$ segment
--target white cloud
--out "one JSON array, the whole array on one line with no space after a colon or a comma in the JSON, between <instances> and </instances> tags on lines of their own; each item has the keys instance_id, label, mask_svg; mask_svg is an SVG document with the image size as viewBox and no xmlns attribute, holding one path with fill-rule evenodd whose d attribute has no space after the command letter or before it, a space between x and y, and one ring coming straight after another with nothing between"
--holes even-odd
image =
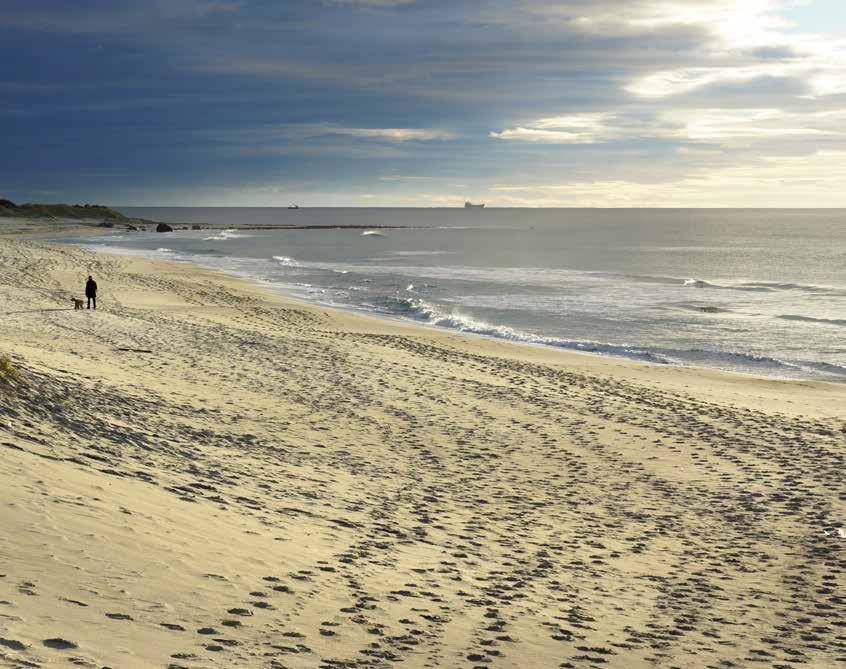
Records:
<instances>
[{"instance_id":1,"label":"white cloud","mask_svg":"<svg viewBox=\"0 0 846 669\"><path fill-rule=\"evenodd\" d=\"M664 207L846 207L846 151L821 151L811 156L770 158L739 166L700 168L678 178L652 183L641 183L625 180L566 181L553 184L502 184L491 187L492 196L488 202L504 206Z\"/></svg>"},{"instance_id":2,"label":"white cloud","mask_svg":"<svg viewBox=\"0 0 846 669\"><path fill-rule=\"evenodd\" d=\"M347 136L362 139L369 139L393 142L420 141L445 141L457 138L457 134L449 130L410 128L363 128L336 126L329 124L318 124L315 129L316 135L332 135Z\"/></svg>"},{"instance_id":3,"label":"white cloud","mask_svg":"<svg viewBox=\"0 0 846 669\"><path fill-rule=\"evenodd\" d=\"M542 118L525 125L506 129L499 132L490 132L489 137L503 140L547 144L591 144L609 141L613 133L611 124L615 115L608 113L585 113Z\"/></svg>"},{"instance_id":4,"label":"white cloud","mask_svg":"<svg viewBox=\"0 0 846 669\"><path fill-rule=\"evenodd\" d=\"M641 26L692 25L703 26L728 41L747 45L751 43L766 43L773 32L785 27L785 21L774 13L779 7L779 3L773 0L653 0L641 3L634 10L629 19L630 24Z\"/></svg>"},{"instance_id":5,"label":"white cloud","mask_svg":"<svg viewBox=\"0 0 846 669\"><path fill-rule=\"evenodd\" d=\"M784 26L785 22L775 12L781 3L774 0L630 0L624 3L617 0L524 0L521 5L529 14L541 15L545 20L574 29L595 33L613 33L630 32L677 26L703 27L727 37L741 36L744 41L758 39Z\"/></svg>"},{"instance_id":6,"label":"white cloud","mask_svg":"<svg viewBox=\"0 0 846 669\"><path fill-rule=\"evenodd\" d=\"M685 94L710 85L737 84L764 78L792 78L804 81L809 88L812 96L825 96L846 93L846 48L836 56L832 53L825 57L821 55L807 56L792 62L763 63L746 66L697 67L660 71L637 78L624 88L630 93L645 98L662 98ZM840 56L844 61L834 63Z\"/></svg>"},{"instance_id":7,"label":"white cloud","mask_svg":"<svg viewBox=\"0 0 846 669\"><path fill-rule=\"evenodd\" d=\"M685 94L712 85L744 83L763 78L792 78L803 82L814 96L828 96L846 92L846 40L819 35L792 33L790 23L779 16L778 11L799 2L783 0L716 0L712 2L699 3L659 2L653 3L654 8L663 8L661 13L653 19L644 18L632 20L632 24L657 25L679 22L699 24L711 35L712 41L702 55L703 66L672 68L635 77L626 88L629 93L645 98L661 98Z\"/></svg>"},{"instance_id":8,"label":"white cloud","mask_svg":"<svg viewBox=\"0 0 846 669\"><path fill-rule=\"evenodd\" d=\"M627 92L645 98L660 98L687 93L712 84L740 83L763 77L781 77L800 74L807 69L806 65L789 65L775 63L743 67L697 67L655 72L638 78L626 87Z\"/></svg>"},{"instance_id":9,"label":"white cloud","mask_svg":"<svg viewBox=\"0 0 846 669\"><path fill-rule=\"evenodd\" d=\"M285 124L217 131L205 131L200 133L217 140L247 142L260 142L269 143L282 141L293 142L315 140L331 140L331 138L348 138L391 143L441 141L455 140L458 135L453 130L432 128L380 128L354 127L325 122L315 123Z\"/></svg>"},{"instance_id":10,"label":"white cloud","mask_svg":"<svg viewBox=\"0 0 846 669\"><path fill-rule=\"evenodd\" d=\"M596 137L590 133L581 133L558 130L545 130L518 126L518 127L504 130L500 132L491 132L489 136L497 139L546 144L589 144L596 143Z\"/></svg>"},{"instance_id":11,"label":"white cloud","mask_svg":"<svg viewBox=\"0 0 846 669\"><path fill-rule=\"evenodd\" d=\"M751 143L756 140L780 138L842 138L846 142L846 109L817 112L789 112L773 108L731 109L710 108L698 109L655 110L650 113L596 113L542 118L535 121L488 134L493 139L544 144L598 144L629 140L660 139L697 143L711 143L725 146Z\"/></svg>"},{"instance_id":12,"label":"white cloud","mask_svg":"<svg viewBox=\"0 0 846 669\"><path fill-rule=\"evenodd\" d=\"M791 113L776 109L705 109L664 112L663 117L669 121L678 123L681 127L677 137L688 141L726 143L738 139L748 139L784 137L805 137L838 136L844 134L842 130L846 121L846 109L833 112L801 113Z\"/></svg>"}]
</instances>

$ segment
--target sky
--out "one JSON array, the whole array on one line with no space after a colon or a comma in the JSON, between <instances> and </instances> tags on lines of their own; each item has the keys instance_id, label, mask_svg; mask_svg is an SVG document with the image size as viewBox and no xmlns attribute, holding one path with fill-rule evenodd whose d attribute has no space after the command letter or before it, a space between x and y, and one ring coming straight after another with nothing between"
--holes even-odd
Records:
<instances>
[{"instance_id":1,"label":"sky","mask_svg":"<svg viewBox=\"0 0 846 669\"><path fill-rule=\"evenodd\" d=\"M846 11L837 0L218 0L0 0L0 196L23 202L95 202L115 205L300 206L457 206L469 201L512 207L846 207Z\"/></svg>"}]
</instances>

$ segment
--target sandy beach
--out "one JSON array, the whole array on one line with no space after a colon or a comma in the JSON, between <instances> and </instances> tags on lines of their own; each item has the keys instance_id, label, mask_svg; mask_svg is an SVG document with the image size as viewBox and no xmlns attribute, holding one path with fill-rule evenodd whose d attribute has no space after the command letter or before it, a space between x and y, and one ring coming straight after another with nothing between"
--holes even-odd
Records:
<instances>
[{"instance_id":1,"label":"sandy beach","mask_svg":"<svg viewBox=\"0 0 846 669\"><path fill-rule=\"evenodd\" d=\"M809 382L791 382L639 363L464 336L302 304L229 277L179 264L104 255L13 236L0 237L0 355L9 358L0 375L0 665L11 667L271 667L277 669L364 667L452 668L833 667L846 663L845 537L839 531L846 521L846 386ZM71 308L90 272L100 285L97 312Z\"/></svg>"}]
</instances>

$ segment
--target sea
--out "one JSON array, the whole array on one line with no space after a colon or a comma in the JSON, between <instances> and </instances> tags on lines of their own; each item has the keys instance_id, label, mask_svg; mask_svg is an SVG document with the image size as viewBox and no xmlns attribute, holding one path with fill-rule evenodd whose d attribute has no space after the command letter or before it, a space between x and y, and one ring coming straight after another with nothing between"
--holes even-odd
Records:
<instances>
[{"instance_id":1,"label":"sea","mask_svg":"<svg viewBox=\"0 0 846 669\"><path fill-rule=\"evenodd\" d=\"M846 382L846 210L516 209L265 208L121 207L128 216L167 222L178 229L171 233L109 231L101 236L59 240L97 250L191 263L254 281L284 294L316 303L498 339L677 366L702 367L777 378ZM190 230L191 225L214 226L210 229Z\"/></svg>"}]
</instances>

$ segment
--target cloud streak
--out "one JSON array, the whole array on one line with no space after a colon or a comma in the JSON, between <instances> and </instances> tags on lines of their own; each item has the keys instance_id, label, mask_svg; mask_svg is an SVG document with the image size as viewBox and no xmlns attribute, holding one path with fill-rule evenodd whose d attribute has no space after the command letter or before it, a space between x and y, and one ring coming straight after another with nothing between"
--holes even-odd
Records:
<instances>
[{"instance_id":1,"label":"cloud streak","mask_svg":"<svg viewBox=\"0 0 846 669\"><path fill-rule=\"evenodd\" d=\"M702 108L631 113L598 113L542 118L522 126L491 132L489 136L495 139L543 144L595 144L649 139L676 140L686 142L729 145L738 141L771 140L775 138L846 138L846 109L815 112L788 112L773 108L734 109Z\"/></svg>"}]
</instances>

